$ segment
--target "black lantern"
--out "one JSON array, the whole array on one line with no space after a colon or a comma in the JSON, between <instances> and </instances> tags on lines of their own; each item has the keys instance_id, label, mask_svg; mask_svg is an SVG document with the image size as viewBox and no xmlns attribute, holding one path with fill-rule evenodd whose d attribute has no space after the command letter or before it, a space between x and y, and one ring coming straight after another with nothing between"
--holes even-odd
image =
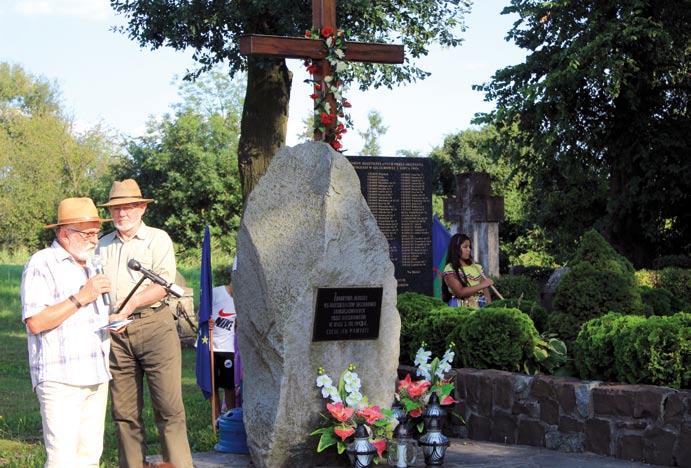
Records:
<instances>
[{"instance_id":1,"label":"black lantern","mask_svg":"<svg viewBox=\"0 0 691 468\"><path fill-rule=\"evenodd\" d=\"M436 392L432 392L427 406L423 414L423 418L424 426L427 427L429 426L432 418L436 418L440 421L445 414L445 410L440 406L438 397ZM441 421L439 425L441 427Z\"/></svg>"},{"instance_id":2,"label":"black lantern","mask_svg":"<svg viewBox=\"0 0 691 468\"><path fill-rule=\"evenodd\" d=\"M417 443L414 438L410 435L409 427L407 422L401 422L394 431L394 436L393 441L389 443L388 458L388 464L400 468L405 468L415 463Z\"/></svg>"},{"instance_id":3,"label":"black lantern","mask_svg":"<svg viewBox=\"0 0 691 468\"><path fill-rule=\"evenodd\" d=\"M422 450L425 460L426 466L439 466L443 465L446 450L449 445L449 439L443 435L440 428L441 420L444 414L444 410L440 407L436 393L432 393L428 406L423 414L423 419L425 422L426 432L419 440L419 444Z\"/></svg>"},{"instance_id":4,"label":"black lantern","mask_svg":"<svg viewBox=\"0 0 691 468\"><path fill-rule=\"evenodd\" d=\"M352 466L354 468L364 468L371 467L376 451L375 447L368 439L367 431L362 424L358 424L355 433L353 442L349 444L346 450Z\"/></svg>"},{"instance_id":5,"label":"black lantern","mask_svg":"<svg viewBox=\"0 0 691 468\"><path fill-rule=\"evenodd\" d=\"M407 418L406 417L406 413L405 411L399 402L395 402L392 406L391 411L392 409L392 417L396 419L399 423L399 424L403 424Z\"/></svg>"}]
</instances>

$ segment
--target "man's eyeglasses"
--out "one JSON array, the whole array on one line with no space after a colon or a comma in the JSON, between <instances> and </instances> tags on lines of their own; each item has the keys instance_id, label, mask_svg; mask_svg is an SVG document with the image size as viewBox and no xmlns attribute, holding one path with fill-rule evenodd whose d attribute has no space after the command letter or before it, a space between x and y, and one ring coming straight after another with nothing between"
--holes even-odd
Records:
<instances>
[{"instance_id":1,"label":"man's eyeglasses","mask_svg":"<svg viewBox=\"0 0 691 468\"><path fill-rule=\"evenodd\" d=\"M99 236L100 231L89 231L91 232L77 230L77 229L68 228L69 231L73 232L78 233L83 240L87 240L91 238L94 239L98 239L98 234Z\"/></svg>"}]
</instances>

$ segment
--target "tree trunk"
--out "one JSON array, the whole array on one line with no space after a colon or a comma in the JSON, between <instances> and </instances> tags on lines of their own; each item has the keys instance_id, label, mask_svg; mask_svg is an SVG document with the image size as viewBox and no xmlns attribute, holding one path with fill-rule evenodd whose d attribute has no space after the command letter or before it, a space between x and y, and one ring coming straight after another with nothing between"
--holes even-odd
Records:
<instances>
[{"instance_id":1,"label":"tree trunk","mask_svg":"<svg viewBox=\"0 0 691 468\"><path fill-rule=\"evenodd\" d=\"M280 147L284 145L287 131L288 109L292 79L292 74L287 67L284 60L270 60L254 57L248 57L247 86L241 123L241 132L238 149L238 164L243 195L243 200L245 200L266 170L272 158Z\"/></svg>"}]
</instances>

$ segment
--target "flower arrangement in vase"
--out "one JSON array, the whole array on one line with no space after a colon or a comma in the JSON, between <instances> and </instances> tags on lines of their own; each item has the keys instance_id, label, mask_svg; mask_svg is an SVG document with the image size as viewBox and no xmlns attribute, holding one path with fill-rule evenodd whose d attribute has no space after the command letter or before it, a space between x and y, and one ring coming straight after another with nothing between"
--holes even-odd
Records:
<instances>
[{"instance_id":1,"label":"flower arrangement in vase","mask_svg":"<svg viewBox=\"0 0 691 468\"><path fill-rule=\"evenodd\" d=\"M426 344L423 342L416 354L414 363L417 367L416 375L423 379L413 381L410 374L398 382L398 387L395 396L409 417L415 419L420 418L432 394L436 393L441 405L450 405L456 402L451 395L455 387L452 378L446 378L447 373L451 370L451 364L455 355L455 344L452 342L441 359L437 357L432 359L431 352L425 349ZM420 433L423 429L423 422L418 422L417 427Z\"/></svg>"},{"instance_id":2,"label":"flower arrangement in vase","mask_svg":"<svg viewBox=\"0 0 691 468\"><path fill-rule=\"evenodd\" d=\"M342 372L336 385L323 369L319 367L316 382L317 387L321 389L322 397L327 400L326 407L329 415L321 414L326 424L310 434L320 436L317 452L321 452L330 447L335 445L339 454L344 453L348 442L355 433L356 427L360 424L365 425L370 441L376 449L379 462L381 461L396 422L392 415L391 410L374 405L369 405L368 398L361 393L361 382L354 365L350 364L346 370Z\"/></svg>"}]
</instances>

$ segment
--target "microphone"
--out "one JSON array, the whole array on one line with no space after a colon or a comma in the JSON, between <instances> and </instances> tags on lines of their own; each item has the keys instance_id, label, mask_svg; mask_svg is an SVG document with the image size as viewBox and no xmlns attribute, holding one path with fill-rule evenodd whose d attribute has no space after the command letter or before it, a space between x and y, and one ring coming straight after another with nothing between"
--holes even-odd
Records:
<instances>
[{"instance_id":1,"label":"microphone","mask_svg":"<svg viewBox=\"0 0 691 468\"><path fill-rule=\"evenodd\" d=\"M152 271L141 266L140 262L134 259L130 259L127 265L129 269L140 272L147 278L154 283L164 287L171 294L179 298L184 295L184 289L176 284L167 282L163 277Z\"/></svg>"},{"instance_id":2,"label":"microphone","mask_svg":"<svg viewBox=\"0 0 691 468\"><path fill-rule=\"evenodd\" d=\"M89 262L92 269L98 274L103 274L104 272L102 258L98 255L94 255L89 258ZM109 293L105 292L102 295L103 302L106 306L110 307L111 301Z\"/></svg>"}]
</instances>

